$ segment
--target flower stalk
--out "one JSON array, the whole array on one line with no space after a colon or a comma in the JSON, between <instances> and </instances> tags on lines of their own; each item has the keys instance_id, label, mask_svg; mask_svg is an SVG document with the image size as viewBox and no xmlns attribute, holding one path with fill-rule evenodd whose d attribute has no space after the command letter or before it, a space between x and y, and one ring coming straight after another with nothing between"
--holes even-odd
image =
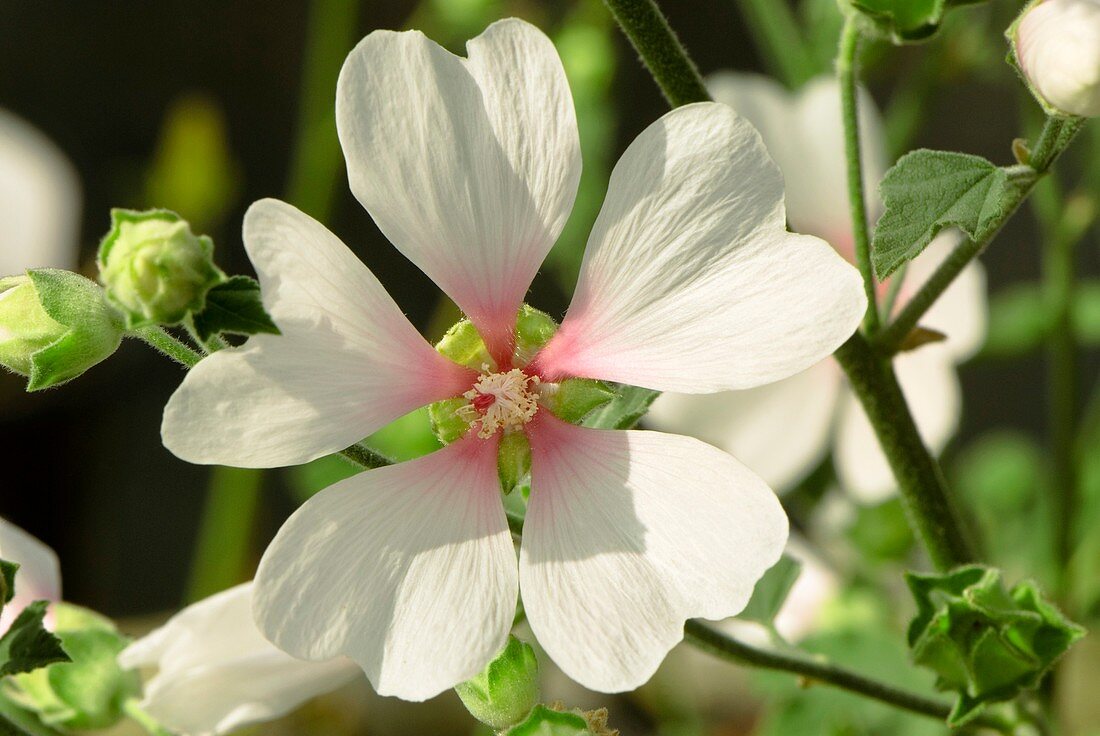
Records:
<instances>
[{"instance_id":1,"label":"flower stalk","mask_svg":"<svg viewBox=\"0 0 1100 736\"><path fill-rule=\"evenodd\" d=\"M203 355L189 347L159 326L148 326L132 330L129 334L141 340L161 353L187 368L193 367L202 359Z\"/></svg>"},{"instance_id":2,"label":"flower stalk","mask_svg":"<svg viewBox=\"0 0 1100 736\"><path fill-rule=\"evenodd\" d=\"M710 97L699 71L670 26L654 0L604 0L617 22L631 42L672 108L691 103L710 101Z\"/></svg>"}]
</instances>

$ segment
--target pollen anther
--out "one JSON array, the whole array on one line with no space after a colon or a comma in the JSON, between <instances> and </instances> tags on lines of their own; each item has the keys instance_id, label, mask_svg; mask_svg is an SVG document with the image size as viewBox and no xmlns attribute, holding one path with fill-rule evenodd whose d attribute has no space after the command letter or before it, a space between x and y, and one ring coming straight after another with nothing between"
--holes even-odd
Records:
<instances>
[{"instance_id":1,"label":"pollen anther","mask_svg":"<svg viewBox=\"0 0 1100 736\"><path fill-rule=\"evenodd\" d=\"M500 373L483 373L473 387L462 396L472 402L458 409L454 414L471 423L480 422L478 437L488 439L499 429L517 429L531 420L538 410L536 385L540 382L538 376L530 376L518 368Z\"/></svg>"}]
</instances>

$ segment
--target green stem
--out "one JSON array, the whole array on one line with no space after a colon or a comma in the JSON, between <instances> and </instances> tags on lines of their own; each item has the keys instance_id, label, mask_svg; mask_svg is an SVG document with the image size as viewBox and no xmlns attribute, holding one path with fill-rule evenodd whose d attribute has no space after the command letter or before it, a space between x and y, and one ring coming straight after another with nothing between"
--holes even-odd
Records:
<instances>
[{"instance_id":1,"label":"green stem","mask_svg":"<svg viewBox=\"0 0 1100 736\"><path fill-rule=\"evenodd\" d=\"M862 153L860 137L858 107L858 58L861 36L858 14L852 13L845 22L837 55L836 70L840 88L845 149L847 185L850 217L852 222L854 247L856 264L863 278L865 292L868 302L864 323L864 330L872 334L878 329L879 321L874 275L870 255L870 239L863 174Z\"/></svg>"},{"instance_id":2,"label":"green stem","mask_svg":"<svg viewBox=\"0 0 1100 736\"><path fill-rule=\"evenodd\" d=\"M168 333L163 328L156 326L137 328L129 334L141 340L168 357L188 368L195 366L203 358L202 354L194 350Z\"/></svg>"},{"instance_id":3,"label":"green stem","mask_svg":"<svg viewBox=\"0 0 1100 736\"><path fill-rule=\"evenodd\" d=\"M658 7L655 0L604 0L616 21L629 39L670 105L675 108L689 103L711 101L710 96L696 67Z\"/></svg>"},{"instance_id":4,"label":"green stem","mask_svg":"<svg viewBox=\"0 0 1100 736\"><path fill-rule=\"evenodd\" d=\"M690 620L685 625L685 640L694 645L720 658L763 669L782 671L798 675L808 680L856 693L898 708L945 721L952 708L948 703L898 688L820 659L792 653L784 653L758 648L732 638L698 620ZM1007 733L1011 732L1009 724L990 718L983 718L980 724Z\"/></svg>"},{"instance_id":5,"label":"green stem","mask_svg":"<svg viewBox=\"0 0 1100 736\"><path fill-rule=\"evenodd\" d=\"M787 0L736 0L742 16L751 30L753 38L769 70L784 81L789 88L796 90L815 75L815 65Z\"/></svg>"},{"instance_id":6,"label":"green stem","mask_svg":"<svg viewBox=\"0 0 1100 736\"><path fill-rule=\"evenodd\" d=\"M1082 127L1083 119L1050 117L1046 122L1038 140L1032 150L1030 164L1010 169L1010 174L1017 183L1012 200L1008 202L1003 215L990 223L972 239L966 239L946 258L890 324L875 337L875 347L888 356L896 353L906 338L924 314L971 261L983 251L1033 190L1040 177L1046 173Z\"/></svg>"},{"instance_id":7,"label":"green stem","mask_svg":"<svg viewBox=\"0 0 1100 736\"><path fill-rule=\"evenodd\" d=\"M139 699L131 698L124 703L123 708L123 712L142 727L150 736L172 736L171 732L164 728L153 718L141 708Z\"/></svg>"},{"instance_id":8,"label":"green stem","mask_svg":"<svg viewBox=\"0 0 1100 736\"><path fill-rule=\"evenodd\" d=\"M361 443L357 443L339 452L338 454L354 464L366 469L373 469L394 464L394 460L383 455Z\"/></svg>"},{"instance_id":9,"label":"green stem","mask_svg":"<svg viewBox=\"0 0 1100 736\"><path fill-rule=\"evenodd\" d=\"M873 350L865 338L857 332L834 354L846 374L870 421L899 486L911 524L922 540L934 565L942 571L977 560L959 515L953 504L940 468L923 443L891 365Z\"/></svg>"},{"instance_id":10,"label":"green stem","mask_svg":"<svg viewBox=\"0 0 1100 736\"><path fill-rule=\"evenodd\" d=\"M259 503L263 474L254 470L219 466L213 468L193 559L187 595L189 602L195 602L250 578L252 569L250 555L253 526L252 521Z\"/></svg>"}]
</instances>

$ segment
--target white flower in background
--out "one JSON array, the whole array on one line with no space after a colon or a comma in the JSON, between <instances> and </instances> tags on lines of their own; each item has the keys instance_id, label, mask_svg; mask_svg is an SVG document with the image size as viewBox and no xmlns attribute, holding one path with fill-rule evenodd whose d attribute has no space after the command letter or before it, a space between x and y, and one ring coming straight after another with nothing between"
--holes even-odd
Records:
<instances>
[{"instance_id":1,"label":"white flower in background","mask_svg":"<svg viewBox=\"0 0 1100 736\"><path fill-rule=\"evenodd\" d=\"M761 574L779 558L788 532L785 514L766 484L726 454L695 439L646 431L602 431L566 424L542 405L554 384L577 375L664 390L704 392L754 386L786 377L820 360L852 333L865 306L857 273L820 240L786 232L781 177L752 127L726 106L709 103L678 108L644 130L619 161L588 244L577 291L558 333L527 363L515 351L515 323L524 295L571 211L581 167L575 112L560 60L547 36L520 20L499 21L468 44L468 58L455 57L419 33L373 32L352 52L341 71L336 117L353 190L385 235L468 314L493 356L480 375L445 358L419 335L368 269L327 229L290 206L270 199L256 203L245 217L244 242L263 287L264 302L283 335L252 337L244 347L216 352L193 369L166 407L162 436L168 449L189 461L269 468L300 463L343 449L417 407L473 392L474 421L466 435L430 456L360 474L314 496L281 528L257 573L254 607L260 628L281 650L312 661L346 655L360 664L379 693L421 701L476 675L506 642L520 588L531 628L546 651L567 674L594 690L621 691L643 683L682 636L685 618L721 619L741 611ZM500 495L496 457L504 428L527 434L532 454L532 488L518 566Z\"/></svg>"},{"instance_id":2,"label":"white flower in background","mask_svg":"<svg viewBox=\"0 0 1100 736\"><path fill-rule=\"evenodd\" d=\"M56 602L61 600L61 576L58 558L52 549L20 528L0 518L0 559L20 564L16 577L15 594L11 602L6 605L0 615L0 633L6 631L18 615L30 603L40 600ZM47 613L47 624L51 618Z\"/></svg>"},{"instance_id":3,"label":"white flower in background","mask_svg":"<svg viewBox=\"0 0 1100 736\"><path fill-rule=\"evenodd\" d=\"M846 386L842 371L831 357L795 376L761 388L705 397L665 394L658 399L647 418L655 428L690 433L729 451L778 489L789 488L820 462L831 447L840 482L859 500L870 503L880 502L897 490L894 478L859 402ZM796 95L786 91L776 82L758 75L722 73L709 80L715 100L729 105L756 125L786 181L787 217L793 229L823 237L842 255L852 260L854 253L845 182L845 162L838 90L834 79L815 79ZM894 366L923 438L935 453L941 451L957 428L961 411L961 394L955 366L974 354L984 339L986 320L985 274L977 263L966 268L921 320L921 325L945 332L947 340L899 355ZM865 146L865 178L869 191L875 191L886 167L882 124L868 95L861 98L861 124ZM910 263L895 304L901 308L957 243L957 234L948 231L934 240L920 257ZM873 221L880 209L877 199L870 206Z\"/></svg>"},{"instance_id":4,"label":"white flower in background","mask_svg":"<svg viewBox=\"0 0 1100 736\"><path fill-rule=\"evenodd\" d=\"M295 659L270 644L257 629L251 611L252 584L248 582L187 607L161 627L130 645L118 658L124 668L157 667L159 672L146 683L141 708L172 732L188 736L221 735L251 724L275 719L297 708L304 702L362 676L362 671L353 661L341 658L326 662L312 662Z\"/></svg>"},{"instance_id":5,"label":"white flower in background","mask_svg":"<svg viewBox=\"0 0 1100 736\"><path fill-rule=\"evenodd\" d=\"M1100 115L1100 0L1044 0L1029 7L1014 27L1013 42L1018 63L1028 81L1048 104L1064 113L1089 117Z\"/></svg>"},{"instance_id":6,"label":"white flower in background","mask_svg":"<svg viewBox=\"0 0 1100 736\"><path fill-rule=\"evenodd\" d=\"M76 265L81 194L78 177L74 168L62 152L38 130L9 112L0 110L0 277L22 273L25 269L47 267L72 268Z\"/></svg>"}]
</instances>

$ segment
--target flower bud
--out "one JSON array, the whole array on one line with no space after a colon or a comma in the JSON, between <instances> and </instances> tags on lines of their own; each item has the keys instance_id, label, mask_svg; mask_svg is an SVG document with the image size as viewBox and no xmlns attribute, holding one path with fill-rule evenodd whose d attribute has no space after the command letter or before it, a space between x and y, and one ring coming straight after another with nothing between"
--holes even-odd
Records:
<instances>
[{"instance_id":1,"label":"flower bud","mask_svg":"<svg viewBox=\"0 0 1100 736\"><path fill-rule=\"evenodd\" d=\"M1028 6L1009 32L1017 63L1032 91L1050 113L1063 115L1100 116L1100 0L1039 0Z\"/></svg>"},{"instance_id":2,"label":"flower bud","mask_svg":"<svg viewBox=\"0 0 1100 736\"><path fill-rule=\"evenodd\" d=\"M34 391L57 385L76 377L114 353L121 341L122 331L116 315L106 302L101 287L72 272L50 269L30 270L27 275L0 278L0 364L29 379L27 389Z\"/></svg>"},{"instance_id":3,"label":"flower bud","mask_svg":"<svg viewBox=\"0 0 1100 736\"><path fill-rule=\"evenodd\" d=\"M468 711L481 722L497 730L503 730L524 720L538 702L538 663L533 649L527 644L513 637L509 637L508 644L482 672L472 679L458 685L455 689Z\"/></svg>"},{"instance_id":4,"label":"flower bud","mask_svg":"<svg viewBox=\"0 0 1100 736\"><path fill-rule=\"evenodd\" d=\"M201 312L209 289L225 280L225 275L213 264L213 242L207 237L194 235L188 223L172 212L161 210L143 212L115 209L112 213L112 229L101 243L98 258L101 282L106 287L107 297L123 313L127 329L154 324L169 325L179 323L191 312Z\"/></svg>"}]
</instances>

